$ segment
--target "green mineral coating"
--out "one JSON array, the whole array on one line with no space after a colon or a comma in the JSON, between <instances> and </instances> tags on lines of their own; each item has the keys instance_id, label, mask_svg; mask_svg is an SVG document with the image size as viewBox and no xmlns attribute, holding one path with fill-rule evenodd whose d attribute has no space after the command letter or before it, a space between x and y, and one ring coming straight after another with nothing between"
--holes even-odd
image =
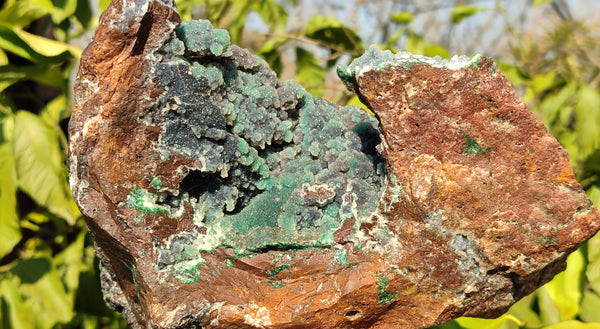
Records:
<instances>
[{"instance_id":1,"label":"green mineral coating","mask_svg":"<svg viewBox=\"0 0 600 329\"><path fill-rule=\"evenodd\" d=\"M477 141L470 136L461 131L462 136L465 138L465 146L463 152L467 156L479 154L483 154L487 153L490 149L490 147L483 148Z\"/></svg>"},{"instance_id":2,"label":"green mineral coating","mask_svg":"<svg viewBox=\"0 0 600 329\"><path fill-rule=\"evenodd\" d=\"M266 282L274 288L274 289L278 289L283 287L283 282L280 280L270 280Z\"/></svg>"},{"instance_id":3,"label":"green mineral coating","mask_svg":"<svg viewBox=\"0 0 600 329\"><path fill-rule=\"evenodd\" d=\"M223 30L215 30L209 21L205 20L196 20L198 21L183 22L177 27L175 31L180 40L185 44L186 51L196 55L205 56L213 55L216 56L224 55L229 46L230 40L228 33Z\"/></svg>"},{"instance_id":4,"label":"green mineral coating","mask_svg":"<svg viewBox=\"0 0 600 329\"><path fill-rule=\"evenodd\" d=\"M176 278L182 282L187 283L196 283L199 279L200 271L197 267L203 263L182 263L177 265L176 263L174 273L175 278Z\"/></svg>"},{"instance_id":5,"label":"green mineral coating","mask_svg":"<svg viewBox=\"0 0 600 329\"><path fill-rule=\"evenodd\" d=\"M165 91L159 97L152 122L161 128L157 151L163 159L177 155L194 160L195 167L186 166L178 169L184 176L176 193L153 184L160 196L138 188L133 189L127 203L133 208L153 214L157 212L173 213L173 209L185 209L180 205L189 204L193 210L193 221L197 228L174 234L168 241L158 246L160 269L167 269L180 280L192 282L201 274L202 253L211 252L222 246L232 247L237 255L248 251L265 252L271 250L300 250L335 246L334 234L348 217L364 220L376 212L386 179L385 164L375 148L380 143L377 120L356 106L343 108L312 96L296 83L279 81L263 60L238 47L229 45L230 39L226 31L213 28L208 21L181 22L174 35L161 49L161 61L155 64L156 81ZM316 198L306 194L302 186L315 187L315 191L326 191L326 197Z\"/></svg>"},{"instance_id":6,"label":"green mineral coating","mask_svg":"<svg viewBox=\"0 0 600 329\"><path fill-rule=\"evenodd\" d=\"M363 72L372 70L379 71L384 70L389 68L402 67L409 70L416 65L420 64L435 67L441 67L453 70L459 69L470 66L477 69L477 65L484 56L476 55L472 58L464 56L455 56L449 60L437 56L432 58L407 52L399 52L395 54L388 50L382 50L378 47L373 45L366 50L364 55L355 59L347 66L342 65L338 67L337 72L339 76L344 82L346 86L351 87L354 80Z\"/></svg>"},{"instance_id":7,"label":"green mineral coating","mask_svg":"<svg viewBox=\"0 0 600 329\"><path fill-rule=\"evenodd\" d=\"M392 292L387 290L389 283L389 279L385 274L380 274L376 276L377 283L376 281L376 287L378 294L377 296L379 304L382 305L389 304L397 298L398 292Z\"/></svg>"},{"instance_id":8,"label":"green mineral coating","mask_svg":"<svg viewBox=\"0 0 600 329\"><path fill-rule=\"evenodd\" d=\"M162 182L158 177L154 177L150 183L153 189L158 190L162 188Z\"/></svg>"},{"instance_id":9,"label":"green mineral coating","mask_svg":"<svg viewBox=\"0 0 600 329\"><path fill-rule=\"evenodd\" d=\"M345 249L342 249L340 250L334 254L334 262L344 267L351 267L352 265L348 259L348 257L347 253Z\"/></svg>"},{"instance_id":10,"label":"green mineral coating","mask_svg":"<svg viewBox=\"0 0 600 329\"><path fill-rule=\"evenodd\" d=\"M278 274L283 271L287 270L291 268L291 265L287 264L284 264L282 265L266 271L267 275L270 277L276 276Z\"/></svg>"},{"instance_id":11,"label":"green mineral coating","mask_svg":"<svg viewBox=\"0 0 600 329\"><path fill-rule=\"evenodd\" d=\"M134 187L131 191L127 199L127 204L134 209L139 210L142 214L146 214L153 215L160 212L170 216L170 211L162 206L156 204L157 196L151 193L144 189L138 187Z\"/></svg>"}]
</instances>

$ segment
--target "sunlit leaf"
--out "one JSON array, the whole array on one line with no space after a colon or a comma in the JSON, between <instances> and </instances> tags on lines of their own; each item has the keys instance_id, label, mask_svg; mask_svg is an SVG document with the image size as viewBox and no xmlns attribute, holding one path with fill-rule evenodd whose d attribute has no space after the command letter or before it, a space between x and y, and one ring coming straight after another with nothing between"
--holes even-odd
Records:
<instances>
[{"instance_id":1,"label":"sunlit leaf","mask_svg":"<svg viewBox=\"0 0 600 329\"><path fill-rule=\"evenodd\" d=\"M73 315L74 296L69 296L66 292L58 274L52 264L51 258L33 258L20 261L16 266L11 269L12 273L19 278L21 283L19 289L22 294L30 306L33 313L37 315L35 318L37 328L52 328L58 323L65 323L71 320Z\"/></svg>"},{"instance_id":2,"label":"sunlit leaf","mask_svg":"<svg viewBox=\"0 0 600 329\"><path fill-rule=\"evenodd\" d=\"M523 298L512 306L507 313L514 316L518 319L524 323L524 328L538 328L542 326L542 323L539 316L532 308L534 304L535 300L535 294L531 294Z\"/></svg>"},{"instance_id":3,"label":"sunlit leaf","mask_svg":"<svg viewBox=\"0 0 600 329\"><path fill-rule=\"evenodd\" d=\"M9 62L8 57L5 52L1 49L0 50L0 66L8 65Z\"/></svg>"},{"instance_id":4,"label":"sunlit leaf","mask_svg":"<svg viewBox=\"0 0 600 329\"><path fill-rule=\"evenodd\" d=\"M533 0L532 3L534 6L538 7L551 2L555 0Z\"/></svg>"},{"instance_id":5,"label":"sunlit leaf","mask_svg":"<svg viewBox=\"0 0 600 329\"><path fill-rule=\"evenodd\" d=\"M318 97L322 95L324 90L322 86L323 86L325 78L325 73L323 68L316 57L310 52L302 48L296 48L296 80L314 95Z\"/></svg>"},{"instance_id":6,"label":"sunlit leaf","mask_svg":"<svg viewBox=\"0 0 600 329\"><path fill-rule=\"evenodd\" d=\"M0 23L0 48L19 56L38 63L48 64L61 62L68 58L81 56L81 51L77 48L70 45L29 33L17 28L11 27Z\"/></svg>"},{"instance_id":7,"label":"sunlit leaf","mask_svg":"<svg viewBox=\"0 0 600 329\"><path fill-rule=\"evenodd\" d=\"M30 23L46 15L53 10L53 4L48 0L34 0L24 1L10 1L0 12L0 22L9 26L22 27L26 27L30 25Z\"/></svg>"},{"instance_id":8,"label":"sunlit leaf","mask_svg":"<svg viewBox=\"0 0 600 329\"><path fill-rule=\"evenodd\" d=\"M52 0L54 7L51 13L52 21L57 24L61 23L64 20L70 17L75 15L77 7L78 0Z\"/></svg>"},{"instance_id":9,"label":"sunlit leaf","mask_svg":"<svg viewBox=\"0 0 600 329\"><path fill-rule=\"evenodd\" d=\"M412 13L404 11L402 12L400 12L392 14L391 19L395 22L401 24L406 24L411 22L414 18L412 14Z\"/></svg>"},{"instance_id":10,"label":"sunlit leaf","mask_svg":"<svg viewBox=\"0 0 600 329\"><path fill-rule=\"evenodd\" d=\"M471 16L482 10L482 9L477 7L466 5L459 5L455 7L454 7L451 13L451 21L456 24L460 22L466 18Z\"/></svg>"},{"instance_id":11,"label":"sunlit leaf","mask_svg":"<svg viewBox=\"0 0 600 329\"><path fill-rule=\"evenodd\" d=\"M541 322L545 325L551 325L561 322L559 310L547 289L544 286L536 290L536 295L538 300L538 304L540 315Z\"/></svg>"},{"instance_id":12,"label":"sunlit leaf","mask_svg":"<svg viewBox=\"0 0 600 329\"><path fill-rule=\"evenodd\" d=\"M588 86L582 86L578 91L576 99L575 110L577 117L575 129L577 133L578 141L582 151L585 154L590 154L596 149L600 148L600 92L595 88Z\"/></svg>"},{"instance_id":13,"label":"sunlit leaf","mask_svg":"<svg viewBox=\"0 0 600 329\"><path fill-rule=\"evenodd\" d=\"M71 298L75 298L76 291L79 286L79 278L81 271L87 268L87 264L83 263L84 253L84 242L86 234L86 230L81 230L81 231L75 240L66 248L57 255L53 260L54 265L65 286L67 292Z\"/></svg>"},{"instance_id":14,"label":"sunlit leaf","mask_svg":"<svg viewBox=\"0 0 600 329\"><path fill-rule=\"evenodd\" d=\"M24 302L18 286L10 280L5 279L0 281L0 293L2 300L1 302L3 307L2 314L2 319L6 329L10 328L29 329L37 329L35 323L35 317L26 303Z\"/></svg>"},{"instance_id":15,"label":"sunlit leaf","mask_svg":"<svg viewBox=\"0 0 600 329\"><path fill-rule=\"evenodd\" d=\"M232 43L236 44L240 43L244 26L249 12L254 6L258 4L256 0L249 0L245 1L240 1L233 5L231 11L228 12L227 17L224 21L228 26L218 26L222 28L228 27L227 28L229 31Z\"/></svg>"},{"instance_id":16,"label":"sunlit leaf","mask_svg":"<svg viewBox=\"0 0 600 329\"><path fill-rule=\"evenodd\" d=\"M0 235L0 260L7 254L11 252L14 247L21 239L21 233L19 223L19 217L17 211L17 202L16 198L17 188L17 182L16 171L12 149L12 145L10 141L6 141L0 144ZM1 124L0 128L4 128Z\"/></svg>"},{"instance_id":17,"label":"sunlit leaf","mask_svg":"<svg viewBox=\"0 0 600 329\"><path fill-rule=\"evenodd\" d=\"M261 1L257 11L265 23L271 28L271 32L284 32L288 19L288 15L284 7L276 0L265 0Z\"/></svg>"},{"instance_id":18,"label":"sunlit leaf","mask_svg":"<svg viewBox=\"0 0 600 329\"><path fill-rule=\"evenodd\" d=\"M554 279L540 289L546 289L558 312L560 317L560 321L570 320L575 318L579 311L579 303L582 296L583 278L582 274L585 268L585 257L581 251L577 250L567 257L567 269L555 276Z\"/></svg>"},{"instance_id":19,"label":"sunlit leaf","mask_svg":"<svg viewBox=\"0 0 600 329\"><path fill-rule=\"evenodd\" d=\"M559 114L565 109L565 105L574 95L577 89L576 84L572 83L573 84L568 84L563 87L556 93L545 98L542 102L538 107L541 113L541 117L547 127L551 127L556 124L559 119Z\"/></svg>"},{"instance_id":20,"label":"sunlit leaf","mask_svg":"<svg viewBox=\"0 0 600 329\"><path fill-rule=\"evenodd\" d=\"M419 54L431 57L439 56L443 58L448 58L450 57L448 53L444 47L435 44L431 44L427 42L419 35L413 33L413 34L408 35L406 43L406 50L412 53Z\"/></svg>"},{"instance_id":21,"label":"sunlit leaf","mask_svg":"<svg viewBox=\"0 0 600 329\"><path fill-rule=\"evenodd\" d=\"M19 186L39 204L46 207L51 212L62 217L72 226L75 222L78 212L66 185L66 169L63 162L62 154L59 147L57 131L43 122L37 115L24 111L19 111L15 117L14 140L14 150Z\"/></svg>"},{"instance_id":22,"label":"sunlit leaf","mask_svg":"<svg viewBox=\"0 0 600 329\"><path fill-rule=\"evenodd\" d=\"M567 321L548 326L541 328L544 329L596 329L600 328L600 323L584 323L579 321L573 320L569 320L571 321Z\"/></svg>"},{"instance_id":23,"label":"sunlit leaf","mask_svg":"<svg viewBox=\"0 0 600 329\"><path fill-rule=\"evenodd\" d=\"M586 276L589 283L596 294L600 294L600 253L598 247L600 244L600 235L596 234L588 243L588 255L589 263L586 270Z\"/></svg>"},{"instance_id":24,"label":"sunlit leaf","mask_svg":"<svg viewBox=\"0 0 600 329\"><path fill-rule=\"evenodd\" d=\"M99 10L103 12L108 6L111 2L111 0L99 0Z\"/></svg>"},{"instance_id":25,"label":"sunlit leaf","mask_svg":"<svg viewBox=\"0 0 600 329\"><path fill-rule=\"evenodd\" d=\"M51 67L39 65L20 66L8 65L0 66L0 92L12 85L22 80L29 79L51 86L63 89L65 89L66 85L61 71L56 67Z\"/></svg>"},{"instance_id":26,"label":"sunlit leaf","mask_svg":"<svg viewBox=\"0 0 600 329\"><path fill-rule=\"evenodd\" d=\"M500 61L495 62L498 66L502 74L505 75L512 85L519 86L524 84L529 83L529 79L525 75L519 68L519 67L511 63Z\"/></svg>"},{"instance_id":27,"label":"sunlit leaf","mask_svg":"<svg viewBox=\"0 0 600 329\"><path fill-rule=\"evenodd\" d=\"M579 314L580 318L586 322L600 322L600 296L592 291L584 291L583 298L581 302L580 312Z\"/></svg>"},{"instance_id":28,"label":"sunlit leaf","mask_svg":"<svg viewBox=\"0 0 600 329\"><path fill-rule=\"evenodd\" d=\"M468 329L517 329L523 324L520 320L515 317L511 315L504 315L494 319L482 319L465 317L457 319L456 322L460 324L463 328Z\"/></svg>"},{"instance_id":29,"label":"sunlit leaf","mask_svg":"<svg viewBox=\"0 0 600 329\"><path fill-rule=\"evenodd\" d=\"M371 115L375 115L374 114L366 105L361 102L359 98L355 95L353 95L348 101L346 104L347 105L352 105L361 107L364 110Z\"/></svg>"},{"instance_id":30,"label":"sunlit leaf","mask_svg":"<svg viewBox=\"0 0 600 329\"><path fill-rule=\"evenodd\" d=\"M69 117L70 111L68 101L65 95L61 94L47 104L40 114L43 119L48 123L53 125L57 125L63 120Z\"/></svg>"}]
</instances>

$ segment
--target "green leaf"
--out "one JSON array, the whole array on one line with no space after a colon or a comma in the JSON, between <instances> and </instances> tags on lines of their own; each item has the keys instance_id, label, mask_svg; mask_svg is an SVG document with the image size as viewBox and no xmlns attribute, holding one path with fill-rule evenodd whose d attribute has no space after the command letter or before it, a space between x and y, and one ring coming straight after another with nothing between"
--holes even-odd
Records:
<instances>
[{"instance_id":1,"label":"green leaf","mask_svg":"<svg viewBox=\"0 0 600 329\"><path fill-rule=\"evenodd\" d=\"M584 85L579 90L576 97L575 112L577 116L575 127L579 144L582 152L586 155L593 153L593 151L600 148L600 92L594 88L586 85Z\"/></svg>"},{"instance_id":2,"label":"green leaf","mask_svg":"<svg viewBox=\"0 0 600 329\"><path fill-rule=\"evenodd\" d=\"M561 88L558 92L554 94L544 98L538 107L541 113L541 117L546 126L550 128L557 124L561 124L558 120L560 119L559 114L564 111L565 105L568 101L574 97L577 87L575 83L570 83Z\"/></svg>"},{"instance_id":3,"label":"green leaf","mask_svg":"<svg viewBox=\"0 0 600 329\"><path fill-rule=\"evenodd\" d=\"M29 33L17 28L5 25L0 22L0 48L37 63L46 64L59 63L66 59L74 57L80 57L81 51L77 48L70 45Z\"/></svg>"},{"instance_id":4,"label":"green leaf","mask_svg":"<svg viewBox=\"0 0 600 329\"><path fill-rule=\"evenodd\" d=\"M14 247L22 238L20 229L16 195L17 193L17 182L16 171L12 149L12 144L9 140L0 144L0 220L0 255L0 259L12 251ZM2 129L5 125L0 125Z\"/></svg>"},{"instance_id":5,"label":"green leaf","mask_svg":"<svg viewBox=\"0 0 600 329\"><path fill-rule=\"evenodd\" d=\"M51 13L52 21L56 24L58 24L70 17L75 15L77 8L78 0L52 0L54 7Z\"/></svg>"},{"instance_id":6,"label":"green leaf","mask_svg":"<svg viewBox=\"0 0 600 329\"><path fill-rule=\"evenodd\" d=\"M48 103L42 111L40 115L48 124L57 126L63 120L69 117L70 113L69 105L65 94L61 94Z\"/></svg>"},{"instance_id":7,"label":"green leaf","mask_svg":"<svg viewBox=\"0 0 600 329\"><path fill-rule=\"evenodd\" d=\"M582 296L583 278L583 273L586 265L585 258L581 250L577 250L567 257L567 269L555 276L554 279L541 288L547 290L548 294L552 300L557 310L560 317L560 321L564 321L574 319L579 312L579 303Z\"/></svg>"},{"instance_id":8,"label":"green leaf","mask_svg":"<svg viewBox=\"0 0 600 329\"><path fill-rule=\"evenodd\" d=\"M79 281L80 273L88 268L88 265L83 262L84 256L84 243L87 231L82 229L75 240L56 256L52 261L60 277L70 298L74 299L79 285Z\"/></svg>"},{"instance_id":9,"label":"green leaf","mask_svg":"<svg viewBox=\"0 0 600 329\"><path fill-rule=\"evenodd\" d=\"M538 305L540 314L540 318L544 325L550 325L555 324L560 322L560 313L558 309L548 291L544 286L535 291L538 299Z\"/></svg>"},{"instance_id":10,"label":"green leaf","mask_svg":"<svg viewBox=\"0 0 600 329\"><path fill-rule=\"evenodd\" d=\"M535 7L539 7L547 3L549 3L555 0L533 0L532 2Z\"/></svg>"},{"instance_id":11,"label":"green leaf","mask_svg":"<svg viewBox=\"0 0 600 329\"><path fill-rule=\"evenodd\" d=\"M579 321L573 320L569 320L571 321L567 321L548 326L547 326L542 329L596 329L600 328L600 323L584 323Z\"/></svg>"},{"instance_id":12,"label":"green leaf","mask_svg":"<svg viewBox=\"0 0 600 329\"><path fill-rule=\"evenodd\" d=\"M12 280L5 279L0 281L0 293L2 297L1 303L2 305L2 321L5 325L6 329L10 328L31 329L37 329L35 323L33 314L28 306L24 301L17 284L13 283Z\"/></svg>"},{"instance_id":13,"label":"green leaf","mask_svg":"<svg viewBox=\"0 0 600 329\"><path fill-rule=\"evenodd\" d=\"M523 322L526 328L540 328L542 325L539 315L531 308L534 306L535 298L535 294L530 294L519 301L512 306L508 312L510 314L514 316Z\"/></svg>"},{"instance_id":14,"label":"green leaf","mask_svg":"<svg viewBox=\"0 0 600 329\"><path fill-rule=\"evenodd\" d=\"M23 80L30 79L47 85L56 87L64 90L67 88L63 74L58 67L50 67L43 65L16 66L11 65L0 66L0 92L4 90L13 84Z\"/></svg>"},{"instance_id":15,"label":"green leaf","mask_svg":"<svg viewBox=\"0 0 600 329\"><path fill-rule=\"evenodd\" d=\"M404 11L402 12L400 12L392 14L391 18L392 20L393 21L400 24L407 24L413 21L414 17L413 17L412 13Z\"/></svg>"},{"instance_id":16,"label":"green leaf","mask_svg":"<svg viewBox=\"0 0 600 329\"><path fill-rule=\"evenodd\" d=\"M51 212L65 219L69 225L73 225L79 213L68 189L66 177L66 168L63 161L63 157L59 147L59 137L57 131L42 121L37 115L24 111L19 111L15 117L14 140L14 150L17 173L20 188L30 196L40 205L45 207Z\"/></svg>"},{"instance_id":17,"label":"green leaf","mask_svg":"<svg viewBox=\"0 0 600 329\"><path fill-rule=\"evenodd\" d=\"M58 323L65 323L70 321L74 315L73 311L74 301L74 296L70 296L66 292L58 274L52 264L51 259L43 257L26 259L21 261L11 269L11 273L15 276L19 278L21 283L19 289L25 300L28 300L32 314L36 314L35 319L37 328L52 328Z\"/></svg>"},{"instance_id":18,"label":"green leaf","mask_svg":"<svg viewBox=\"0 0 600 329\"><path fill-rule=\"evenodd\" d=\"M229 25L228 28L231 38L231 42L235 44L239 44L241 40L243 29L249 12L252 8L258 4L256 0L250 0L246 1L239 1L234 4L230 13L229 12L228 21Z\"/></svg>"},{"instance_id":19,"label":"green leaf","mask_svg":"<svg viewBox=\"0 0 600 329\"><path fill-rule=\"evenodd\" d=\"M506 76L510 83L516 86L520 86L529 83L529 79L525 75L519 68L519 67L511 63L499 61L495 64L497 64L502 74Z\"/></svg>"},{"instance_id":20,"label":"green leaf","mask_svg":"<svg viewBox=\"0 0 600 329\"><path fill-rule=\"evenodd\" d=\"M363 52L362 41L355 31L347 27L342 23L333 17L315 16L310 19L307 23L304 33L309 38L320 41L323 46L331 48L336 51Z\"/></svg>"},{"instance_id":21,"label":"green leaf","mask_svg":"<svg viewBox=\"0 0 600 329\"><path fill-rule=\"evenodd\" d=\"M78 0L77 6L77 10L75 12L75 16L82 25L84 29L89 29L94 21L94 14L92 10L90 0Z\"/></svg>"},{"instance_id":22,"label":"green leaf","mask_svg":"<svg viewBox=\"0 0 600 329\"><path fill-rule=\"evenodd\" d=\"M276 0L264 0L261 1L257 11L265 23L270 27L272 32L285 32L285 28L288 20L288 15L284 7Z\"/></svg>"},{"instance_id":23,"label":"green leaf","mask_svg":"<svg viewBox=\"0 0 600 329\"><path fill-rule=\"evenodd\" d=\"M443 58L448 58L450 57L446 49L439 45L427 43L421 36L413 33L408 35L406 43L406 50L412 53L419 54L431 57L439 56Z\"/></svg>"},{"instance_id":24,"label":"green leaf","mask_svg":"<svg viewBox=\"0 0 600 329\"><path fill-rule=\"evenodd\" d=\"M325 73L323 68L316 57L312 53L301 48L296 48L296 80L315 96L320 96L324 93L323 85L325 81Z\"/></svg>"},{"instance_id":25,"label":"green leaf","mask_svg":"<svg viewBox=\"0 0 600 329\"><path fill-rule=\"evenodd\" d=\"M281 54L279 47L283 45L286 41L286 40L274 37L269 38L257 52L269 65L272 70L276 72L277 75L280 75L283 69L283 66Z\"/></svg>"},{"instance_id":26,"label":"green leaf","mask_svg":"<svg viewBox=\"0 0 600 329\"><path fill-rule=\"evenodd\" d=\"M0 50L0 66L8 65L9 61L7 56L5 52L1 49Z\"/></svg>"},{"instance_id":27,"label":"green leaf","mask_svg":"<svg viewBox=\"0 0 600 329\"><path fill-rule=\"evenodd\" d=\"M451 13L451 19L452 23L456 24L460 22L466 18L471 16L482 10L482 9L477 7L466 5L459 5L454 8Z\"/></svg>"},{"instance_id":28,"label":"green leaf","mask_svg":"<svg viewBox=\"0 0 600 329\"><path fill-rule=\"evenodd\" d=\"M520 320L515 317L511 315L504 315L494 319L484 319L465 317L457 319L456 322L460 324L463 328L468 329L517 329L524 324Z\"/></svg>"},{"instance_id":29,"label":"green leaf","mask_svg":"<svg viewBox=\"0 0 600 329\"><path fill-rule=\"evenodd\" d=\"M600 245L600 234L596 234L593 238L588 241L588 255L589 263L586 270L586 276L589 283L596 294L600 294L600 253L599 249Z\"/></svg>"},{"instance_id":30,"label":"green leaf","mask_svg":"<svg viewBox=\"0 0 600 329\"><path fill-rule=\"evenodd\" d=\"M584 291L583 298L581 304L580 311L579 315L582 320L586 322L600 322L600 296L592 291Z\"/></svg>"},{"instance_id":31,"label":"green leaf","mask_svg":"<svg viewBox=\"0 0 600 329\"><path fill-rule=\"evenodd\" d=\"M0 12L0 22L6 25L23 28L29 26L30 23L46 15L52 11L53 7L51 2L47 0L39 0L35 1L33 0L25 1L19 0L21 1L9 1L6 5Z\"/></svg>"},{"instance_id":32,"label":"green leaf","mask_svg":"<svg viewBox=\"0 0 600 329\"><path fill-rule=\"evenodd\" d=\"M371 115L375 115L374 114L366 105L361 102L359 98L355 95L352 95L352 96L345 105L350 106L352 106L351 105L360 107L365 111Z\"/></svg>"}]
</instances>

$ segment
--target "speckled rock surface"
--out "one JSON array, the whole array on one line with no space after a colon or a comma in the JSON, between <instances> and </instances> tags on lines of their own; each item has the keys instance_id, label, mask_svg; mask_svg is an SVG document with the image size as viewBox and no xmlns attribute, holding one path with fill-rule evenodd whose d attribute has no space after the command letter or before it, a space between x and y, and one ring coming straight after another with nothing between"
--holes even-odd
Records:
<instances>
[{"instance_id":1,"label":"speckled rock surface","mask_svg":"<svg viewBox=\"0 0 600 329\"><path fill-rule=\"evenodd\" d=\"M93 43L84 51L75 89L76 104L70 124L70 174L73 193L95 239L106 302L137 328L424 328L461 316L496 316L562 269L567 255L600 228L598 213L574 178L565 151L523 104L490 59L483 57L437 60L403 53L396 55L371 48L367 54L339 70L340 77L377 115L373 118L357 107L340 107L310 95L294 82L280 82L263 61L229 42L228 32L213 28L208 21L182 22L170 1L114 1L101 18Z\"/></svg>"}]
</instances>

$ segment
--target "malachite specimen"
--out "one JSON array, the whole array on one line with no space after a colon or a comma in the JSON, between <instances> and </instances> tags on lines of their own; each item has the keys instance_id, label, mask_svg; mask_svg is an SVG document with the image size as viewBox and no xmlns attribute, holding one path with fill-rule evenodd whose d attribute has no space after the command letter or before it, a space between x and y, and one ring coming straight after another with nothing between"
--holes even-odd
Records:
<instances>
[{"instance_id":1,"label":"malachite specimen","mask_svg":"<svg viewBox=\"0 0 600 329\"><path fill-rule=\"evenodd\" d=\"M600 228L598 214L573 176L566 152L525 107L491 59L481 56L445 60L403 53L393 54L373 47L338 73L346 85L375 113L374 117L357 107L341 107L310 95L295 82L278 80L263 60L232 44L228 34L205 21L182 22L173 3L168 0L113 1L102 16L93 42L84 52L75 87L76 104L70 124L70 177L74 196L95 239L106 302L114 309L121 312L134 328L423 328L463 315L495 316L562 269L566 255Z\"/></svg>"}]
</instances>

